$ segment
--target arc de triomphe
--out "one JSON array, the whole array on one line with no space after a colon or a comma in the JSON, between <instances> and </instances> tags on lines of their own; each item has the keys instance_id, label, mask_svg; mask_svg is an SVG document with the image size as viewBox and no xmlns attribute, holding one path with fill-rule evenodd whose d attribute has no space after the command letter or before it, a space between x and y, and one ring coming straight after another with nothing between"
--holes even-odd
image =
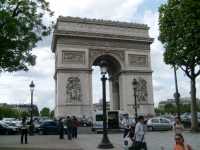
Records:
<instances>
[{"instance_id":1,"label":"arc de triomphe","mask_svg":"<svg viewBox=\"0 0 200 150\"><path fill-rule=\"evenodd\" d=\"M139 105L138 112L147 115L154 114L153 101L152 74L150 54L150 45L154 40L148 36L148 29L147 25L123 22L119 22L91 19L68 17L59 17L53 34L52 50L55 54L55 86L56 84L55 93L55 116L58 117L69 115L83 116L91 116L92 108L92 70L91 68L93 65L98 66L101 60L106 60L109 64L109 76L110 98L110 102L111 110L120 110L128 112L130 115L134 115L134 110L132 106L134 105L134 92L132 83L134 78L138 81L137 94L137 98Z\"/></svg>"}]
</instances>

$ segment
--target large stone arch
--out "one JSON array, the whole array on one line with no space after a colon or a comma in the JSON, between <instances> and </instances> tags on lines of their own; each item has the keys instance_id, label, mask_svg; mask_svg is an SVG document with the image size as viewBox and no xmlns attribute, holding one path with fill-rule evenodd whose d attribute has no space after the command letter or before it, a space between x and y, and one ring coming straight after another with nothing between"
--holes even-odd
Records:
<instances>
[{"instance_id":1,"label":"large stone arch","mask_svg":"<svg viewBox=\"0 0 200 150\"><path fill-rule=\"evenodd\" d=\"M110 65L109 72L110 76L109 80L111 97L111 109L118 110L127 111L130 115L134 115L134 110L132 107L134 104L133 90L132 83L133 79L137 79L139 83L138 90L138 98L140 106L138 109L139 113L146 115L150 115L154 114L153 103L152 75L150 53L150 44L152 43L153 39L149 37L147 25L122 22L116 22L92 19L85 19L69 17L59 17L54 31L52 45L52 50L55 54L55 80L56 86L55 91L56 95L55 100L55 115L58 117L69 115L84 116L91 116L92 108L92 65L97 65L101 59L106 59Z\"/></svg>"}]
</instances>

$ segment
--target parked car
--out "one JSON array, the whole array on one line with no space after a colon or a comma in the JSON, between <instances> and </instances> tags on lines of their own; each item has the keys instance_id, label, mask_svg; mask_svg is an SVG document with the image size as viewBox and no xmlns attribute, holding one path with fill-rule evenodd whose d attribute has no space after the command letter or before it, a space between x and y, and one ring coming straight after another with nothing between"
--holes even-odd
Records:
<instances>
[{"instance_id":1,"label":"parked car","mask_svg":"<svg viewBox=\"0 0 200 150\"><path fill-rule=\"evenodd\" d=\"M153 131L158 130L156 131L165 130L170 130L174 127L173 126L169 119L164 118L160 117L153 117L155 118L150 118L147 122L147 128L149 131Z\"/></svg>"},{"instance_id":2,"label":"parked car","mask_svg":"<svg viewBox=\"0 0 200 150\"><path fill-rule=\"evenodd\" d=\"M12 134L16 134L18 131L17 127L10 126L5 123L1 121L0 122L0 134L8 135Z\"/></svg>"},{"instance_id":3,"label":"parked car","mask_svg":"<svg viewBox=\"0 0 200 150\"><path fill-rule=\"evenodd\" d=\"M59 126L57 122L53 121L45 121L39 126L38 131L40 135L51 134L59 134ZM64 127L64 132L67 133L67 129L68 128Z\"/></svg>"}]
</instances>

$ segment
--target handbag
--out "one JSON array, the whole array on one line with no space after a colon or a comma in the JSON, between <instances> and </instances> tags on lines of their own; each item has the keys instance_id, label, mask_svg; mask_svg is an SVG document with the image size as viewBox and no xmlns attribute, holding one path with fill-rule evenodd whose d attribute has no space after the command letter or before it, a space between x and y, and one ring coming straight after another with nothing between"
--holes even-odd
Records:
<instances>
[{"instance_id":1,"label":"handbag","mask_svg":"<svg viewBox=\"0 0 200 150\"><path fill-rule=\"evenodd\" d=\"M129 137L128 134L124 139L124 145L128 145L128 147L132 146L132 141Z\"/></svg>"}]
</instances>

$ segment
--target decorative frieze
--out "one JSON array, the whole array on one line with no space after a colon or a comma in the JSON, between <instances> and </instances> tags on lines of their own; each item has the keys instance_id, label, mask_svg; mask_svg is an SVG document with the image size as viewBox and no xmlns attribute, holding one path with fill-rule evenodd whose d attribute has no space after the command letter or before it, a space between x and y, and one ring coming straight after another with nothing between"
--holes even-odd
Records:
<instances>
[{"instance_id":1,"label":"decorative frieze","mask_svg":"<svg viewBox=\"0 0 200 150\"><path fill-rule=\"evenodd\" d=\"M137 67L147 67L148 65L148 56L146 55L130 54L128 54L128 61L130 66Z\"/></svg>"},{"instance_id":2,"label":"decorative frieze","mask_svg":"<svg viewBox=\"0 0 200 150\"><path fill-rule=\"evenodd\" d=\"M103 49L104 47L108 49L118 48L125 49L136 49L144 51L145 50L150 50L150 44L147 42L130 41L124 40L110 40L93 38L88 39L86 34L87 37L82 37L84 38L78 37L67 37L61 38L56 42L59 44L74 45L78 45L90 48L94 48L95 47ZM106 37L108 37L107 35ZM73 34L74 36L74 33Z\"/></svg>"},{"instance_id":3,"label":"decorative frieze","mask_svg":"<svg viewBox=\"0 0 200 150\"><path fill-rule=\"evenodd\" d=\"M81 83L79 77L69 77L67 81L66 90L67 99L67 103L76 103L81 101Z\"/></svg>"},{"instance_id":4,"label":"decorative frieze","mask_svg":"<svg viewBox=\"0 0 200 150\"><path fill-rule=\"evenodd\" d=\"M63 51L62 54L62 63L65 64L85 64L85 52L83 51Z\"/></svg>"}]
</instances>

